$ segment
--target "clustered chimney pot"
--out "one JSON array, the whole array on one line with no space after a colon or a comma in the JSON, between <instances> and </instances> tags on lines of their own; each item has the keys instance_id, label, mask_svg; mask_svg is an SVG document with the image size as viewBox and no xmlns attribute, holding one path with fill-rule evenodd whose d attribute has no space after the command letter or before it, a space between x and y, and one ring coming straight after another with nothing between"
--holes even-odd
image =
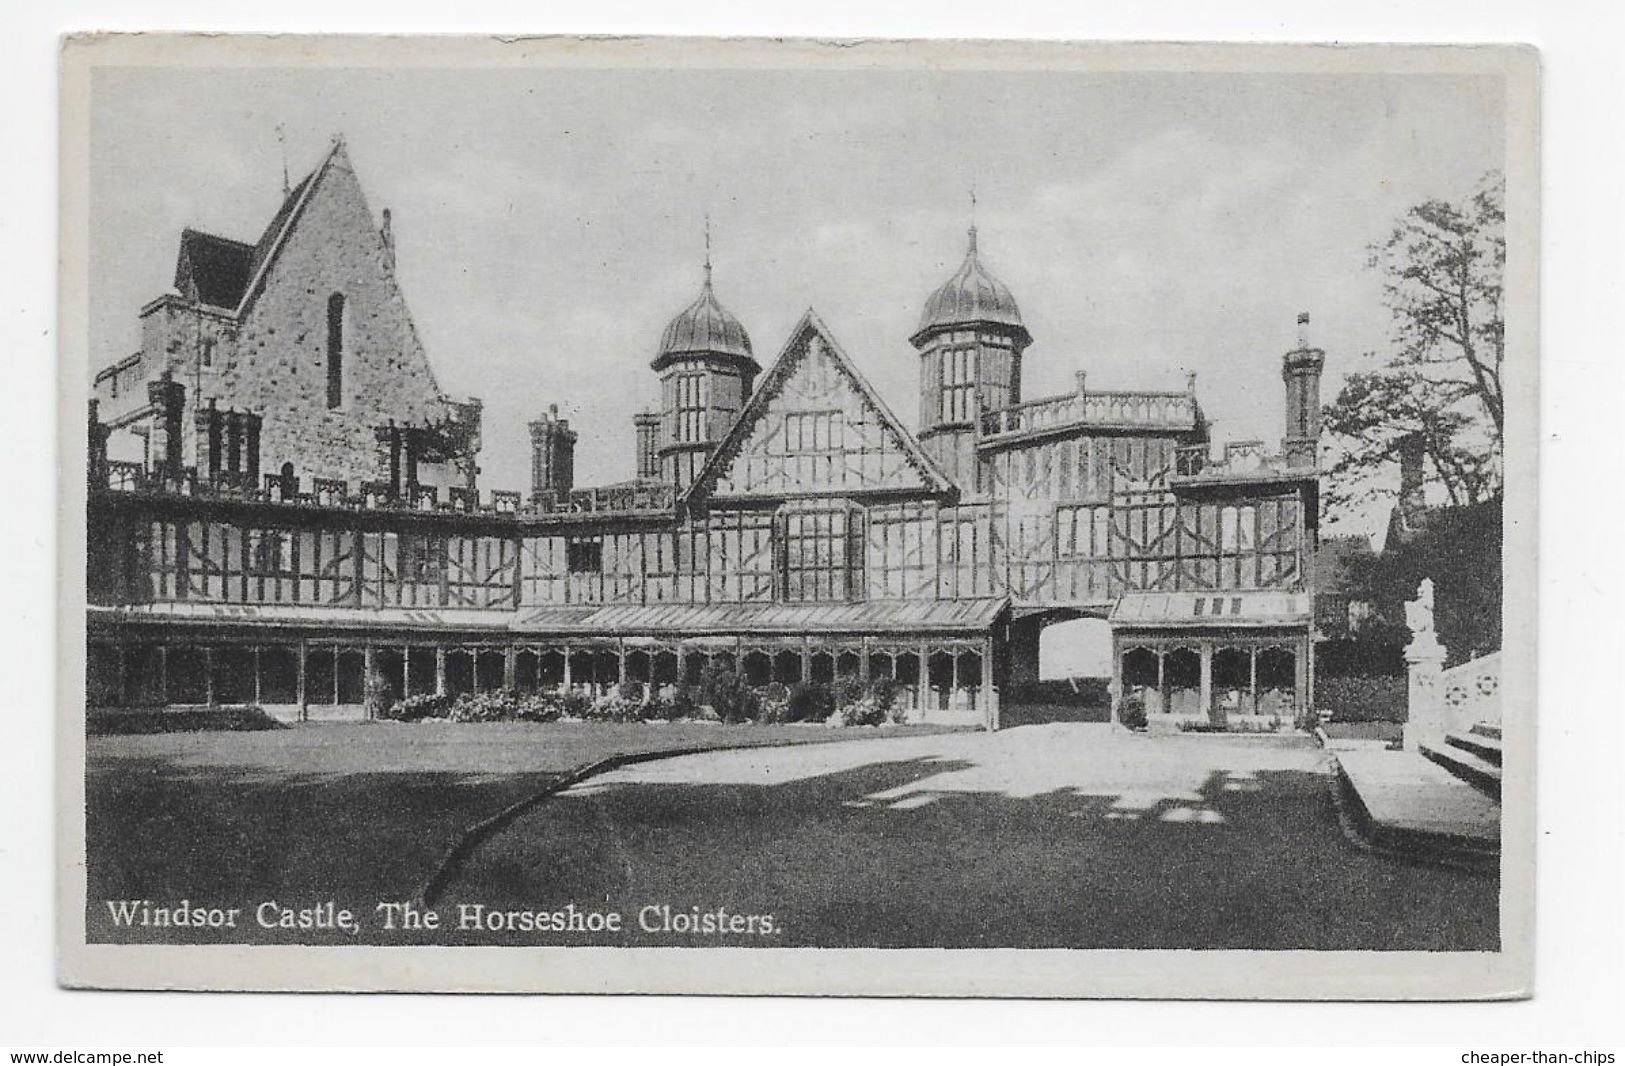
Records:
<instances>
[{"instance_id":1,"label":"clustered chimney pot","mask_svg":"<svg viewBox=\"0 0 1625 1066\"><path fill-rule=\"evenodd\" d=\"M550 404L546 415L530 424L532 443L532 499L539 500L550 494L554 500L566 499L573 487L574 446L578 435L570 429L568 421L557 418L557 404Z\"/></svg>"}]
</instances>

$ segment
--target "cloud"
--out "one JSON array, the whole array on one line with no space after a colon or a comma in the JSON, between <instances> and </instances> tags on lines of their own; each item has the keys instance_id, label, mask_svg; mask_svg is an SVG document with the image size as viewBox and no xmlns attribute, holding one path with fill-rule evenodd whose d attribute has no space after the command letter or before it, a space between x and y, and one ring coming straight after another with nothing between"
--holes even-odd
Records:
<instances>
[{"instance_id":1,"label":"cloud","mask_svg":"<svg viewBox=\"0 0 1625 1066\"><path fill-rule=\"evenodd\" d=\"M583 483L629 476L629 415L657 396L648 361L663 325L698 292L702 217L713 217L718 295L749 329L765 365L805 307L814 304L897 412L914 412L918 361L907 341L925 297L963 256L972 179L985 262L1013 289L1036 339L1025 368L1028 395L1065 390L1080 367L1103 387L1168 387L1199 371L1204 405L1233 436L1280 435L1279 354L1292 343L1296 311L1310 309L1328 356L1328 394L1360 353L1384 344L1388 320L1362 252L1410 202L1463 191L1500 158L1500 100L1473 78L1366 77L743 71L146 71L114 75L93 97L93 350L101 361L125 355L139 343L135 309L168 287L179 228L191 224L251 240L275 210L282 169L274 125L284 122L296 173L310 166L332 133L343 129L373 210L394 209L402 284L443 384L487 399L487 484L522 486L528 481L526 420L557 401L582 431L577 464Z\"/></svg>"}]
</instances>

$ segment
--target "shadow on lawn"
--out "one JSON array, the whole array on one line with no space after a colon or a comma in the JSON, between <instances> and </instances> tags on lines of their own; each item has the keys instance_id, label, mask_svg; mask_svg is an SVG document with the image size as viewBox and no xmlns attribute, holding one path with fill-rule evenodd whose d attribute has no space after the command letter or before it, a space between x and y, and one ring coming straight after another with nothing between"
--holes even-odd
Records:
<instances>
[{"instance_id":1,"label":"shadow on lawn","mask_svg":"<svg viewBox=\"0 0 1625 1066\"><path fill-rule=\"evenodd\" d=\"M553 773L414 772L286 773L249 766L190 766L167 757L123 755L110 765L94 766L86 776L87 928L89 941L240 942L244 937L169 929L145 932L113 926L105 901L142 898L169 905L186 898L196 905L251 908L268 899L304 906L329 899L370 914L376 902L409 898L465 827L542 788L560 775ZM314 934L303 942L353 943L349 936Z\"/></svg>"},{"instance_id":2,"label":"shadow on lawn","mask_svg":"<svg viewBox=\"0 0 1625 1066\"><path fill-rule=\"evenodd\" d=\"M671 946L990 947L1384 950L1494 950L1498 944L1497 878L1395 863L1352 847L1342 835L1324 774L1303 769L1205 770L1195 786L1088 792L1066 787L1027 795L952 780L969 762L923 758L882 762L769 784L614 783L553 797L477 850L440 905L454 930L457 903L547 911L568 905L621 911L629 931L620 935L440 935L439 943L610 943ZM638 929L640 908L665 904L674 909L773 915L782 932L772 937L684 935Z\"/></svg>"}]
</instances>

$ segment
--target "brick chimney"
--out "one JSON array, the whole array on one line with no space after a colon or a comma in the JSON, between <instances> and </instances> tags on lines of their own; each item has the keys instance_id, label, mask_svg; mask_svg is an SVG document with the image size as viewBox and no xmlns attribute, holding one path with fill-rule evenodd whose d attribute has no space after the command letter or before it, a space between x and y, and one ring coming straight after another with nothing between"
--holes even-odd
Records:
<instances>
[{"instance_id":1,"label":"brick chimney","mask_svg":"<svg viewBox=\"0 0 1625 1066\"><path fill-rule=\"evenodd\" d=\"M1413 524L1414 520L1426 507L1424 483L1425 439L1421 433L1411 433L1398 442L1400 473L1399 508L1408 525Z\"/></svg>"},{"instance_id":2,"label":"brick chimney","mask_svg":"<svg viewBox=\"0 0 1625 1066\"><path fill-rule=\"evenodd\" d=\"M260 414L252 412L241 412L240 416L243 436L243 464L241 468L245 487L249 489L259 489L261 466L260 448L263 418Z\"/></svg>"},{"instance_id":3,"label":"brick chimney","mask_svg":"<svg viewBox=\"0 0 1625 1066\"><path fill-rule=\"evenodd\" d=\"M633 415L635 434L635 476L640 479L658 479L660 475L659 442L660 413L646 410Z\"/></svg>"},{"instance_id":4,"label":"brick chimney","mask_svg":"<svg viewBox=\"0 0 1625 1066\"><path fill-rule=\"evenodd\" d=\"M99 401L91 398L88 402L88 450L87 475L90 485L106 489L108 480L108 438L111 430L99 419Z\"/></svg>"},{"instance_id":5,"label":"brick chimney","mask_svg":"<svg viewBox=\"0 0 1625 1066\"><path fill-rule=\"evenodd\" d=\"M385 425L374 427L375 446L376 480L388 485L391 497L399 499L405 495L403 481L404 435L402 429L391 419Z\"/></svg>"},{"instance_id":6,"label":"brick chimney","mask_svg":"<svg viewBox=\"0 0 1625 1066\"><path fill-rule=\"evenodd\" d=\"M558 418L557 404L550 406L546 415L530 424L532 443L532 500L551 494L555 500L565 500L573 487L573 454L578 435L570 429L568 420Z\"/></svg>"},{"instance_id":7,"label":"brick chimney","mask_svg":"<svg viewBox=\"0 0 1625 1066\"><path fill-rule=\"evenodd\" d=\"M216 406L216 400L211 396L206 407L200 408L194 412L196 451L196 465L198 476L212 483L219 479L224 463L224 421Z\"/></svg>"},{"instance_id":8,"label":"brick chimney","mask_svg":"<svg viewBox=\"0 0 1625 1066\"><path fill-rule=\"evenodd\" d=\"M1321 418L1320 381L1325 359L1323 350L1309 346L1308 330L1310 319L1308 312L1302 312L1297 316L1298 346L1284 355L1282 372L1285 385L1285 407L1286 423L1282 451L1290 468L1311 468L1317 465Z\"/></svg>"},{"instance_id":9,"label":"brick chimney","mask_svg":"<svg viewBox=\"0 0 1625 1066\"><path fill-rule=\"evenodd\" d=\"M160 477L179 477L182 465L183 448L182 423L185 400L185 385L174 380L170 371L166 369L155 379L148 383L148 400L154 411L148 445L149 449L148 458L149 468Z\"/></svg>"}]
</instances>

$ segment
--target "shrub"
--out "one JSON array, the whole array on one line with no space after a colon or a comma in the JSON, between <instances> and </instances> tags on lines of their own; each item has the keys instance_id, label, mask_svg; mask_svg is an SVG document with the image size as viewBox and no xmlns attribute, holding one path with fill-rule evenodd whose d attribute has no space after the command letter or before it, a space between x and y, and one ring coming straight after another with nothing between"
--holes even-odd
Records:
<instances>
[{"instance_id":1,"label":"shrub","mask_svg":"<svg viewBox=\"0 0 1625 1066\"><path fill-rule=\"evenodd\" d=\"M772 681L758 692L759 704L755 720L763 724L779 724L789 721L789 688L781 683Z\"/></svg>"},{"instance_id":2,"label":"shrub","mask_svg":"<svg viewBox=\"0 0 1625 1066\"><path fill-rule=\"evenodd\" d=\"M289 728L254 704L248 706L176 710L156 709L101 711L87 714L85 721L87 735L127 735L181 732L278 730Z\"/></svg>"},{"instance_id":3,"label":"shrub","mask_svg":"<svg viewBox=\"0 0 1625 1066\"><path fill-rule=\"evenodd\" d=\"M1315 682L1315 703L1328 719L1343 722L1384 721L1402 723L1408 718L1408 679L1402 676L1356 675L1325 677L1317 675Z\"/></svg>"},{"instance_id":4,"label":"shrub","mask_svg":"<svg viewBox=\"0 0 1625 1066\"><path fill-rule=\"evenodd\" d=\"M901 720L902 710L896 702L897 686L889 680L876 679L866 684L860 680L848 678L838 683L836 695L837 711L841 724L849 726L877 726Z\"/></svg>"},{"instance_id":5,"label":"shrub","mask_svg":"<svg viewBox=\"0 0 1625 1066\"><path fill-rule=\"evenodd\" d=\"M517 720L520 708L520 695L511 690L493 690L485 692L459 695L451 706L449 716L452 721L463 723L476 723Z\"/></svg>"},{"instance_id":6,"label":"shrub","mask_svg":"<svg viewBox=\"0 0 1625 1066\"><path fill-rule=\"evenodd\" d=\"M642 718L646 721L673 721L693 717L696 707L693 689L688 686L668 684L660 688L642 708Z\"/></svg>"},{"instance_id":7,"label":"shrub","mask_svg":"<svg viewBox=\"0 0 1625 1066\"><path fill-rule=\"evenodd\" d=\"M617 692L610 692L593 699L582 716L585 720L617 723L634 722L641 720L641 703L628 699Z\"/></svg>"},{"instance_id":8,"label":"shrub","mask_svg":"<svg viewBox=\"0 0 1625 1066\"><path fill-rule=\"evenodd\" d=\"M855 677L840 677L835 680L832 689L833 712L839 714L847 707L862 702L868 694L867 687L863 681Z\"/></svg>"},{"instance_id":9,"label":"shrub","mask_svg":"<svg viewBox=\"0 0 1625 1066\"><path fill-rule=\"evenodd\" d=\"M881 710L870 696L866 696L853 702L843 704L838 713L841 724L845 726L878 726L887 722L887 713Z\"/></svg>"},{"instance_id":10,"label":"shrub","mask_svg":"<svg viewBox=\"0 0 1625 1066\"><path fill-rule=\"evenodd\" d=\"M388 720L407 722L414 722L429 718L444 718L448 716L453 702L450 696L436 694L419 694L397 701L390 705L379 717Z\"/></svg>"},{"instance_id":11,"label":"shrub","mask_svg":"<svg viewBox=\"0 0 1625 1066\"><path fill-rule=\"evenodd\" d=\"M557 709L562 717L580 720L587 719L594 702L593 697L578 689L571 689L554 694Z\"/></svg>"},{"instance_id":12,"label":"shrub","mask_svg":"<svg viewBox=\"0 0 1625 1066\"><path fill-rule=\"evenodd\" d=\"M826 720L834 710L834 695L827 685L802 682L789 688L786 710L787 721L800 722Z\"/></svg>"},{"instance_id":13,"label":"shrub","mask_svg":"<svg viewBox=\"0 0 1625 1066\"><path fill-rule=\"evenodd\" d=\"M732 665L713 661L704 668L700 677L698 703L709 706L722 721L732 723L754 720L760 712L760 697L746 683L743 677Z\"/></svg>"},{"instance_id":14,"label":"shrub","mask_svg":"<svg viewBox=\"0 0 1625 1066\"><path fill-rule=\"evenodd\" d=\"M1261 721L1242 719L1232 719L1225 724L1221 724L1206 720L1185 720L1178 722L1176 728L1183 733L1269 734L1279 732L1282 720L1275 718Z\"/></svg>"},{"instance_id":15,"label":"shrub","mask_svg":"<svg viewBox=\"0 0 1625 1066\"><path fill-rule=\"evenodd\" d=\"M560 695L553 692L537 692L522 694L519 699L515 716L517 720L531 722L552 722L560 719L562 711Z\"/></svg>"},{"instance_id":16,"label":"shrub","mask_svg":"<svg viewBox=\"0 0 1625 1066\"><path fill-rule=\"evenodd\" d=\"M1143 698L1132 694L1121 701L1119 707L1119 721L1128 728L1134 730L1145 730L1148 724L1147 714Z\"/></svg>"},{"instance_id":17,"label":"shrub","mask_svg":"<svg viewBox=\"0 0 1625 1066\"><path fill-rule=\"evenodd\" d=\"M887 721L893 724L901 724L906 720L907 712L906 708L898 699L899 694L904 691L904 686L890 679L877 679L871 683L871 688L877 703L885 714Z\"/></svg>"}]
</instances>

